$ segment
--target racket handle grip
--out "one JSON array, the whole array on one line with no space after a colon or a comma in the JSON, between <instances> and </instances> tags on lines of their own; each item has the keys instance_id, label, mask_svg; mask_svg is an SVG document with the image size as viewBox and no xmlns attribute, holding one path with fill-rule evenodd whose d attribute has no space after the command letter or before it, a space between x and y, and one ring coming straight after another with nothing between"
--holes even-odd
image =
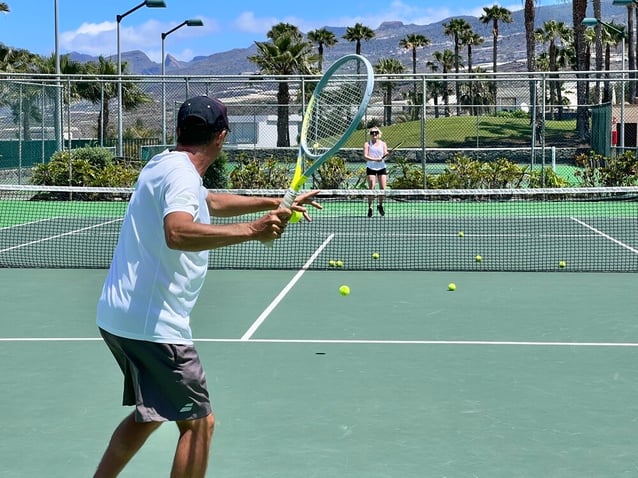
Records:
<instances>
[{"instance_id":1,"label":"racket handle grip","mask_svg":"<svg viewBox=\"0 0 638 478\"><path fill-rule=\"evenodd\" d=\"M284 196L280 205L280 207L291 208L296 198L298 193L293 188L289 188L286 192Z\"/></svg>"},{"instance_id":2,"label":"racket handle grip","mask_svg":"<svg viewBox=\"0 0 638 478\"><path fill-rule=\"evenodd\" d=\"M286 192L281 202L279 208L283 207L287 208L291 208L296 198L298 193L293 188L289 188ZM272 248L273 246L273 241L266 241L262 243L267 247Z\"/></svg>"}]
</instances>

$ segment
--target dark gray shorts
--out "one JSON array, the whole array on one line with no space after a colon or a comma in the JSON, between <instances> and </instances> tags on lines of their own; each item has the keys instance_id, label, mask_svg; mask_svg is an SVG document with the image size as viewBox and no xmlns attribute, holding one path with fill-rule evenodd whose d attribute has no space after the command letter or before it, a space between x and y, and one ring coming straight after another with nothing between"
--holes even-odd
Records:
<instances>
[{"instance_id":1,"label":"dark gray shorts","mask_svg":"<svg viewBox=\"0 0 638 478\"><path fill-rule=\"evenodd\" d=\"M124 375L123 406L136 405L135 419L139 422L191 420L205 417L211 413L209 394L207 390L205 374L197 352L193 345L182 345L158 343L119 337L100 329L101 334L119 365Z\"/></svg>"}]
</instances>

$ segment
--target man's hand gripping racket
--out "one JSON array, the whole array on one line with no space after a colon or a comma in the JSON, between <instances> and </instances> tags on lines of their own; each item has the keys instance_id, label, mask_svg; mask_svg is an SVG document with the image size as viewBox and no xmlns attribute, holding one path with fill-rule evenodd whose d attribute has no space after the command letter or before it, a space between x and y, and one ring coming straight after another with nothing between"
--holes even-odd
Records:
<instances>
[{"instance_id":1,"label":"man's hand gripping racket","mask_svg":"<svg viewBox=\"0 0 638 478\"><path fill-rule=\"evenodd\" d=\"M361 55L351 54L338 59L323 75L317 85L307 105L302 124L298 156L293 177L289 187L285 194L280 206L287 208L292 207L300 189L314 172L340 149L354 131L359 127L371 97L374 85L374 70L369 61ZM266 245L273 245L269 241Z\"/></svg>"}]
</instances>

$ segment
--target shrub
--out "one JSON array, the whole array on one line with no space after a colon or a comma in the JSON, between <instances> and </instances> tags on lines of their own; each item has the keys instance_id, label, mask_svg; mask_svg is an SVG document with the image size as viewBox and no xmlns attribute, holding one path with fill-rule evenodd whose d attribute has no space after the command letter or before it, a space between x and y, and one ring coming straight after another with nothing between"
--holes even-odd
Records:
<instances>
[{"instance_id":1,"label":"shrub","mask_svg":"<svg viewBox=\"0 0 638 478\"><path fill-rule=\"evenodd\" d=\"M347 189L348 182L354 175L354 173L348 169L347 162L343 159L339 157L332 157L325 162L317 171L314 178L315 179L315 183L314 187L321 189Z\"/></svg>"},{"instance_id":2,"label":"shrub","mask_svg":"<svg viewBox=\"0 0 638 478\"><path fill-rule=\"evenodd\" d=\"M608 158L592 151L588 154L580 154L575 157L575 162L583 169L574 173L575 176L580 178L581 185L587 187L597 187L632 186L638 184L638 162L633 151L627 151L613 158Z\"/></svg>"},{"instance_id":3,"label":"shrub","mask_svg":"<svg viewBox=\"0 0 638 478\"><path fill-rule=\"evenodd\" d=\"M139 173L139 168L128 163L115 161L109 149L98 147L84 147L75 149L55 152L51 157L48 163L38 164L34 169L31 183L36 185L61 186L86 186L93 187L97 186L114 187L132 187Z\"/></svg>"},{"instance_id":4,"label":"shrub","mask_svg":"<svg viewBox=\"0 0 638 478\"><path fill-rule=\"evenodd\" d=\"M227 158L227 152L222 152L221 154L206 171L203 177L203 184L206 189L226 189L228 182L228 177L226 172Z\"/></svg>"},{"instance_id":5,"label":"shrub","mask_svg":"<svg viewBox=\"0 0 638 478\"><path fill-rule=\"evenodd\" d=\"M530 188L553 188L568 187L569 183L567 180L560 176L551 168L545 168L542 170L535 170L530 173L528 179Z\"/></svg>"},{"instance_id":6,"label":"shrub","mask_svg":"<svg viewBox=\"0 0 638 478\"><path fill-rule=\"evenodd\" d=\"M411 163L404 158L397 157L394 160L389 170L390 176L392 179L388 181L388 186L393 189L422 189L424 186L424 178L423 169L421 164Z\"/></svg>"},{"instance_id":7,"label":"shrub","mask_svg":"<svg viewBox=\"0 0 638 478\"><path fill-rule=\"evenodd\" d=\"M290 175L287 168L278 164L278 162L272 157L264 161L249 157L247 153L241 153L238 157L238 165L230 172L230 180L231 188L238 189L283 189L288 187L290 180Z\"/></svg>"}]
</instances>

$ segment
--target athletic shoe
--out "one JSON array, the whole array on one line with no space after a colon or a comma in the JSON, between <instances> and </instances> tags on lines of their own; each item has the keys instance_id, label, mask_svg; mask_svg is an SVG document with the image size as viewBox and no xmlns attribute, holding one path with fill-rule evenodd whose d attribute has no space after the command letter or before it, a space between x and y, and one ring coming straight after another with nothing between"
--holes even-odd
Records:
<instances>
[{"instance_id":1,"label":"athletic shoe","mask_svg":"<svg viewBox=\"0 0 638 478\"><path fill-rule=\"evenodd\" d=\"M379 204L377 207L377 209L380 215L383 216L385 215L385 211L384 210L383 205Z\"/></svg>"},{"instance_id":2,"label":"athletic shoe","mask_svg":"<svg viewBox=\"0 0 638 478\"><path fill-rule=\"evenodd\" d=\"M370 208L369 206L367 216L370 217L372 217L373 213L371 206Z\"/></svg>"}]
</instances>

